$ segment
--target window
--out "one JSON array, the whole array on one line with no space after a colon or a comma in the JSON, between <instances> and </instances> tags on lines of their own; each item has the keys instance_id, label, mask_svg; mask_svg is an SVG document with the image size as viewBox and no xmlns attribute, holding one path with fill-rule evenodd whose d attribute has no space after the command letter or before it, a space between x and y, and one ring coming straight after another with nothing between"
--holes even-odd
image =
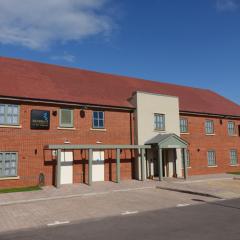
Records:
<instances>
[{"instance_id":1,"label":"window","mask_svg":"<svg viewBox=\"0 0 240 240\"><path fill-rule=\"evenodd\" d=\"M214 132L214 122L211 120L206 120L205 125L205 130L206 134L213 134Z\"/></svg>"},{"instance_id":2,"label":"window","mask_svg":"<svg viewBox=\"0 0 240 240\"><path fill-rule=\"evenodd\" d=\"M69 109L60 109L60 127L71 128L73 127L73 110Z\"/></svg>"},{"instance_id":3,"label":"window","mask_svg":"<svg viewBox=\"0 0 240 240\"><path fill-rule=\"evenodd\" d=\"M163 114L154 114L154 126L156 130L159 130L164 131L165 129L165 115Z\"/></svg>"},{"instance_id":4,"label":"window","mask_svg":"<svg viewBox=\"0 0 240 240\"><path fill-rule=\"evenodd\" d=\"M228 133L231 137L231 135L235 135L236 133L235 123L231 121L229 122L228 123Z\"/></svg>"},{"instance_id":5,"label":"window","mask_svg":"<svg viewBox=\"0 0 240 240\"><path fill-rule=\"evenodd\" d=\"M0 125L19 125L19 107L18 105L6 104L0 104Z\"/></svg>"},{"instance_id":6,"label":"window","mask_svg":"<svg viewBox=\"0 0 240 240\"><path fill-rule=\"evenodd\" d=\"M237 150L233 149L234 150L230 150L230 165L237 165L238 163L238 161Z\"/></svg>"},{"instance_id":7,"label":"window","mask_svg":"<svg viewBox=\"0 0 240 240\"><path fill-rule=\"evenodd\" d=\"M188 131L188 120L183 118L181 118L180 121L180 132L183 133L187 133Z\"/></svg>"},{"instance_id":8,"label":"window","mask_svg":"<svg viewBox=\"0 0 240 240\"><path fill-rule=\"evenodd\" d=\"M215 151L211 150L210 151L209 150L207 154L208 156L208 166L216 166L216 155Z\"/></svg>"},{"instance_id":9,"label":"window","mask_svg":"<svg viewBox=\"0 0 240 240\"><path fill-rule=\"evenodd\" d=\"M187 157L186 161L187 159L186 164L189 169L190 165L190 152L188 151L186 151L187 155ZM182 168L184 168L184 154L182 154Z\"/></svg>"},{"instance_id":10,"label":"window","mask_svg":"<svg viewBox=\"0 0 240 240\"><path fill-rule=\"evenodd\" d=\"M93 114L93 128L101 129L104 128L104 112L100 111L94 111Z\"/></svg>"},{"instance_id":11,"label":"window","mask_svg":"<svg viewBox=\"0 0 240 240\"><path fill-rule=\"evenodd\" d=\"M16 177L17 175L17 163L18 157L17 153L9 152L0 152L0 178L3 177Z\"/></svg>"}]
</instances>

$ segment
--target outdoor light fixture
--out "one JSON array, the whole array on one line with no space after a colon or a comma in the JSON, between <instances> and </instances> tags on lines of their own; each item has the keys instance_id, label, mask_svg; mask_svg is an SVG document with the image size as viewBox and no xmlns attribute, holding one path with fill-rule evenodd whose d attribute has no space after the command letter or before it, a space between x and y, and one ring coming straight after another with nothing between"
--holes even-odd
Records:
<instances>
[{"instance_id":1,"label":"outdoor light fixture","mask_svg":"<svg viewBox=\"0 0 240 240\"><path fill-rule=\"evenodd\" d=\"M64 142L64 144L70 144L70 141L66 139Z\"/></svg>"},{"instance_id":2,"label":"outdoor light fixture","mask_svg":"<svg viewBox=\"0 0 240 240\"><path fill-rule=\"evenodd\" d=\"M81 118L85 118L85 113L84 109L81 109L80 112L80 116Z\"/></svg>"},{"instance_id":3,"label":"outdoor light fixture","mask_svg":"<svg viewBox=\"0 0 240 240\"><path fill-rule=\"evenodd\" d=\"M52 115L55 116L57 116L57 111L55 109L53 112L52 110Z\"/></svg>"}]
</instances>

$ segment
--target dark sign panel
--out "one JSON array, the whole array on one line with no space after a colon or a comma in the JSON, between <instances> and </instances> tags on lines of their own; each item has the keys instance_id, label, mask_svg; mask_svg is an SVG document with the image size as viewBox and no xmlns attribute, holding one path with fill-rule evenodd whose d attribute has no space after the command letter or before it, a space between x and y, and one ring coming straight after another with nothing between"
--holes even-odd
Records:
<instances>
[{"instance_id":1,"label":"dark sign panel","mask_svg":"<svg viewBox=\"0 0 240 240\"><path fill-rule=\"evenodd\" d=\"M31 113L31 129L37 129L48 130L50 126L50 113L49 111L39 110L32 110Z\"/></svg>"}]
</instances>

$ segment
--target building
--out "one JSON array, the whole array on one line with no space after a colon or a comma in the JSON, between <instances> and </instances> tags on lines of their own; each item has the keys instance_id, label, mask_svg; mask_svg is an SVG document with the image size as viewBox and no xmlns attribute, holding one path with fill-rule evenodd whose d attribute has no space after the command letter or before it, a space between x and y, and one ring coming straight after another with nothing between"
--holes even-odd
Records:
<instances>
[{"instance_id":1,"label":"building","mask_svg":"<svg viewBox=\"0 0 240 240\"><path fill-rule=\"evenodd\" d=\"M239 139L240 106L221 96L209 90L187 87L89 71L27 61L0 57L0 66L0 188L37 185L39 182L48 185L56 185L72 183L90 183L94 181L118 181L122 179L141 179L157 177L180 177L189 175L218 173L236 171L240 170L238 155L240 151Z\"/></svg>"}]
</instances>

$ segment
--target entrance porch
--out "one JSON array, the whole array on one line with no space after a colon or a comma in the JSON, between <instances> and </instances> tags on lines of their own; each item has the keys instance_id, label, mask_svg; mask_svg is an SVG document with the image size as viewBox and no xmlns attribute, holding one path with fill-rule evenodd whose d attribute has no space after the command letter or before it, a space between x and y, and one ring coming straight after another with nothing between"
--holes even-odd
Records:
<instances>
[{"instance_id":1,"label":"entrance porch","mask_svg":"<svg viewBox=\"0 0 240 240\"><path fill-rule=\"evenodd\" d=\"M188 143L175 134L159 134L145 143L152 148L147 150L147 177L150 178L158 177L161 182L164 177L173 177L177 178L177 177L181 176L182 168L183 166L184 173L183 173L185 180L187 177L187 151ZM183 165L182 167L181 159L183 159Z\"/></svg>"}]
</instances>

